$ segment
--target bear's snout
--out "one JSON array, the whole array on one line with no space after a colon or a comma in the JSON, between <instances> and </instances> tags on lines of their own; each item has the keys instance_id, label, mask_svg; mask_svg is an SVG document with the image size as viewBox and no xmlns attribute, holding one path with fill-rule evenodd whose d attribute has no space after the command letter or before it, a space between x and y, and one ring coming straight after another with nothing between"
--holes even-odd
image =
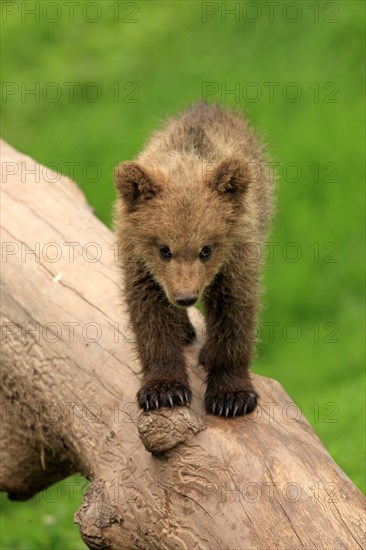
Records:
<instances>
[{"instance_id":1,"label":"bear's snout","mask_svg":"<svg viewBox=\"0 0 366 550\"><path fill-rule=\"evenodd\" d=\"M175 295L174 298L177 304L181 306L190 306L194 304L197 300L198 298L198 294L196 293L191 293L183 292Z\"/></svg>"}]
</instances>

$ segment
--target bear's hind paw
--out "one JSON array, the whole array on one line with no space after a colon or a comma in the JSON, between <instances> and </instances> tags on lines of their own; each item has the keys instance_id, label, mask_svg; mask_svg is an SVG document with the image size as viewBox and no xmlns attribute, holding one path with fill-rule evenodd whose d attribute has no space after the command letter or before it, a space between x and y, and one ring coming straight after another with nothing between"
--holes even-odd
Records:
<instances>
[{"instance_id":1,"label":"bear's hind paw","mask_svg":"<svg viewBox=\"0 0 366 550\"><path fill-rule=\"evenodd\" d=\"M185 325L184 328L184 343L186 344L190 344L195 341L196 337L196 332L189 320Z\"/></svg>"}]
</instances>

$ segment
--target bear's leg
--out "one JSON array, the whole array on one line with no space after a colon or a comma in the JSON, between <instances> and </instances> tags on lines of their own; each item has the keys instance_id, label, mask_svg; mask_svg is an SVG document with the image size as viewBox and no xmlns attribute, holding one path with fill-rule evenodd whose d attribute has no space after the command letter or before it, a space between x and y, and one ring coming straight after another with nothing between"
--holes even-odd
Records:
<instances>
[{"instance_id":1,"label":"bear's leg","mask_svg":"<svg viewBox=\"0 0 366 550\"><path fill-rule=\"evenodd\" d=\"M251 383L249 371L255 334L255 323L258 298L258 278L256 272L245 272L239 265L226 267L215 279L205 293L204 302L206 312L207 334L206 342L200 353L200 362L204 363L207 374L207 387L205 397L206 412L220 416L232 417L249 413L255 409L258 396Z\"/></svg>"},{"instance_id":2,"label":"bear's leg","mask_svg":"<svg viewBox=\"0 0 366 550\"><path fill-rule=\"evenodd\" d=\"M169 303L161 287L145 272L141 268L141 272L132 273L130 269L126 276L126 295L129 307L131 321L136 340L138 354L142 365L142 384L137 396L140 407L146 411L163 407L170 407L189 404L192 396L182 349L186 337L185 332L188 319L186 311L176 308Z\"/></svg>"}]
</instances>

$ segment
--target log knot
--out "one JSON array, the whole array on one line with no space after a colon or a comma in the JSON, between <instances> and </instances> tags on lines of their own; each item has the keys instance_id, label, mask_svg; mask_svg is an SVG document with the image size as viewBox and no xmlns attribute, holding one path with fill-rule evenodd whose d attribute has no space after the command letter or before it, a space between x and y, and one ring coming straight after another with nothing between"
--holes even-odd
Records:
<instances>
[{"instance_id":1,"label":"log knot","mask_svg":"<svg viewBox=\"0 0 366 550\"><path fill-rule=\"evenodd\" d=\"M101 480L95 480L89 486L83 498L82 504L74 516L74 521L78 524L82 538L87 546L93 550L104 550L109 547L107 531L115 523L122 524L123 520L117 509L111 502L105 487L105 483Z\"/></svg>"},{"instance_id":2,"label":"log knot","mask_svg":"<svg viewBox=\"0 0 366 550\"><path fill-rule=\"evenodd\" d=\"M200 418L188 407L178 407L173 409L165 408L155 411L151 411L147 413L141 413L137 423L138 432L141 440L147 450L155 454L166 451L186 441L189 436L194 435L206 428Z\"/></svg>"}]
</instances>

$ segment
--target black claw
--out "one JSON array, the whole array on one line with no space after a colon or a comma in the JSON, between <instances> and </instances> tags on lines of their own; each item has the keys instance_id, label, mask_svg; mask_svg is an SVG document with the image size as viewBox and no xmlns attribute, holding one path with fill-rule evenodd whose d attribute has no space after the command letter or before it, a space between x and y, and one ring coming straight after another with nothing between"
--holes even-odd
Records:
<instances>
[{"instance_id":1,"label":"black claw","mask_svg":"<svg viewBox=\"0 0 366 550\"><path fill-rule=\"evenodd\" d=\"M257 395L255 391L248 391L244 390L235 392L227 391L229 392L210 392L206 390L205 405L206 403L206 411L211 414L215 414L219 416L230 417L235 417L241 415L245 415L251 412L255 409L257 401Z\"/></svg>"},{"instance_id":2,"label":"black claw","mask_svg":"<svg viewBox=\"0 0 366 550\"><path fill-rule=\"evenodd\" d=\"M148 383L140 389L137 395L139 405L144 411L148 412L152 410L157 410L162 407L168 407L173 408L180 405L185 405L190 402L191 395L189 386L178 382L155 382Z\"/></svg>"},{"instance_id":3,"label":"black claw","mask_svg":"<svg viewBox=\"0 0 366 550\"><path fill-rule=\"evenodd\" d=\"M183 395L181 390L177 390L176 394L180 401L183 406L184 404L184 400Z\"/></svg>"}]
</instances>

